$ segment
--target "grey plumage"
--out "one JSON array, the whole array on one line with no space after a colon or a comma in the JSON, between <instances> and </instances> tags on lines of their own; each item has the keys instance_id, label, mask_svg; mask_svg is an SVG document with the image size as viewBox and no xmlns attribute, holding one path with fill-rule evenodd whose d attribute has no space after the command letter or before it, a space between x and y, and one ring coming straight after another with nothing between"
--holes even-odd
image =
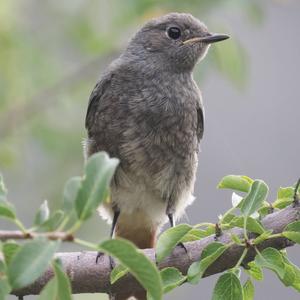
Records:
<instances>
[{"instance_id":1,"label":"grey plumage","mask_svg":"<svg viewBox=\"0 0 300 300\"><path fill-rule=\"evenodd\" d=\"M87 156L99 151L107 151L110 156L120 158L120 163L111 186L111 202L102 206L101 210L110 219L115 209L120 210L124 223L135 228L141 227L158 228L166 221L166 214L180 215L184 209L193 199L193 191L198 159L199 144L203 135L204 125L203 109L200 92L192 76L193 67L206 53L210 43L195 40L211 36L205 25L189 14L172 13L150 21L133 37L124 53L107 68L91 94L86 119L86 126L88 134L85 151ZM180 28L180 38L172 39L167 35L171 27Z\"/></svg>"}]
</instances>

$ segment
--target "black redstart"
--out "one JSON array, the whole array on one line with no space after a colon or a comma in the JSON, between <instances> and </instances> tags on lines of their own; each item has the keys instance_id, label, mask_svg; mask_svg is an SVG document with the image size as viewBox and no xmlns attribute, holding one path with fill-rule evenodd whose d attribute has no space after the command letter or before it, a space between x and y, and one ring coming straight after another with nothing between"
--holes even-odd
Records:
<instances>
[{"instance_id":1,"label":"black redstart","mask_svg":"<svg viewBox=\"0 0 300 300\"><path fill-rule=\"evenodd\" d=\"M227 35L209 33L206 26L190 14L178 13L171 13L147 22L135 35L122 55L110 64L95 87L90 97L86 118L86 127L88 134L85 147L86 155L89 156L98 151L106 151L109 155L120 159L120 164L114 176L111 186L110 201L103 204L100 209L101 216L112 221L112 234L128 239L141 248L153 247L158 229L169 219L171 226L174 226L174 220L181 215L187 205L194 201L193 192L198 159L199 145L204 129L204 119L201 95L192 75L193 68L206 54L210 44L227 39Z\"/></svg>"}]
</instances>

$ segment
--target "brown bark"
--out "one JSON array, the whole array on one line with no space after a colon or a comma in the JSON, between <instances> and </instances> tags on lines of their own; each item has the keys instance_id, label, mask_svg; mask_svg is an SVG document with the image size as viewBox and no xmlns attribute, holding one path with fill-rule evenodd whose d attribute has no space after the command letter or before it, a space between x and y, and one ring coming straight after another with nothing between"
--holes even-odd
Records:
<instances>
[{"instance_id":1,"label":"brown bark","mask_svg":"<svg viewBox=\"0 0 300 300\"><path fill-rule=\"evenodd\" d=\"M73 294L84 293L108 293L115 294L116 291L127 294L133 291L139 293L143 289L131 275L124 276L111 287L110 280L110 264L108 256L102 256L99 260L97 265L95 262L96 252L74 252L72 253L58 253L57 256L61 258L66 271L71 279ZM170 256L165 259L159 266L161 268L172 266L178 268L181 272L185 274L192 263L199 260L202 251L206 246L214 241L214 236L210 236L201 240L185 244L188 254L181 247L177 247ZM271 214L265 217L262 222L266 229L272 229L274 234L282 232L285 226L290 223L300 219L300 209L299 205L295 207L290 207ZM233 267L239 259L243 251L243 247L237 245L233 245L218 259L208 268L204 276L209 276L223 271ZM13 291L13 294L18 295L38 294L52 275L50 268L47 272L31 285L18 291ZM294 244L285 238L280 237L266 240L257 247L261 250L268 247L273 247L278 249L282 249ZM243 234L242 229L235 228L231 230L224 231L218 240L223 243L227 243L231 242L230 232L233 232L241 238ZM145 249L144 252L153 262L155 259L155 254L154 249ZM244 261L246 263L254 259L255 253L253 249L250 249ZM255 237L251 233L249 237Z\"/></svg>"}]
</instances>

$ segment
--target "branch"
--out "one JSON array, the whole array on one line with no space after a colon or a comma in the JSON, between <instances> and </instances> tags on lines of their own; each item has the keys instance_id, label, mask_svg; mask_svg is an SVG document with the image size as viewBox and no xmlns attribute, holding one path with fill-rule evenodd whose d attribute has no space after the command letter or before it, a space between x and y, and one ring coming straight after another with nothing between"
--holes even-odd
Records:
<instances>
[{"instance_id":1,"label":"branch","mask_svg":"<svg viewBox=\"0 0 300 300\"><path fill-rule=\"evenodd\" d=\"M143 289L134 278L129 274L120 279L112 287L110 283L110 262L108 256L102 256L96 265L96 252L86 252L60 253L56 254L62 261L65 269L71 281L73 294L84 293L107 293L114 294L115 291L122 291L127 294L133 291L138 291ZM199 260L203 249L209 244L215 241L214 235L197 241L184 244L188 254L181 247L177 247L169 257L159 264L159 268L172 267L178 268L185 275L189 267L192 263ZM262 222L267 230L273 230L273 233L280 233L288 224L300 219L300 205L295 205L271 214L265 217ZM234 245L227 250L209 267L203 277L205 277L222 272L235 266L241 255L244 249L242 246ZM13 291L12 293L19 296L33 294L39 294L43 287L53 275L52 270L48 269L38 280L31 285L18 291ZM294 245L288 239L281 237L266 240L259 244L258 249L262 250L268 247L273 247L277 249L282 249ZM235 228L224 232L217 240L226 244L231 242L230 232L243 238L243 229ZM254 259L255 255L255 251L250 248L243 262L244 264ZM155 261L155 254L154 249L145 249L144 252L152 261ZM255 234L250 234L249 237L254 238Z\"/></svg>"}]
</instances>

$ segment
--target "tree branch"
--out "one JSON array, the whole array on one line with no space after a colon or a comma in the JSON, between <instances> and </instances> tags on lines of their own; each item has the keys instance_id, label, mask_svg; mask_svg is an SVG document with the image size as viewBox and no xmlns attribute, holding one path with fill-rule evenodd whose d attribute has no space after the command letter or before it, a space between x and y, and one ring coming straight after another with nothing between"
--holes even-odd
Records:
<instances>
[{"instance_id":1,"label":"tree branch","mask_svg":"<svg viewBox=\"0 0 300 300\"><path fill-rule=\"evenodd\" d=\"M125 294L134 291L142 290L142 288L134 278L129 274L118 280L115 284L111 286L110 281L110 264L108 256L103 256L99 259L98 264L95 263L96 253L88 251L89 252L58 253L57 255L62 261L65 269L71 280L73 293L107 293L114 294L115 291L121 291ZM197 241L184 244L188 254L181 247L177 247L169 257L159 264L159 268L172 267L178 268L184 275L192 263L199 260L203 249L209 244L215 241L214 235ZM300 205L295 205L271 214L265 217L262 222L266 229L273 230L273 234L282 232L286 225L300 219ZM244 247L236 245L233 245L227 250L209 267L204 275L206 277L234 267L242 254ZM20 295L39 294L43 287L53 275L52 270L48 269L38 280L31 285L18 291L13 291L13 294ZM283 249L294 244L286 238L279 237L266 240L259 244L258 249L262 250L268 247L273 247L279 249ZM230 234L233 233L243 238L243 229L235 228L224 232L217 240L226 244L231 242ZM255 255L255 250L250 248L243 262L246 263L254 259ZM155 259L155 254L154 249L145 249L144 252L153 262ZM255 234L250 234L249 237L254 238Z\"/></svg>"}]
</instances>

